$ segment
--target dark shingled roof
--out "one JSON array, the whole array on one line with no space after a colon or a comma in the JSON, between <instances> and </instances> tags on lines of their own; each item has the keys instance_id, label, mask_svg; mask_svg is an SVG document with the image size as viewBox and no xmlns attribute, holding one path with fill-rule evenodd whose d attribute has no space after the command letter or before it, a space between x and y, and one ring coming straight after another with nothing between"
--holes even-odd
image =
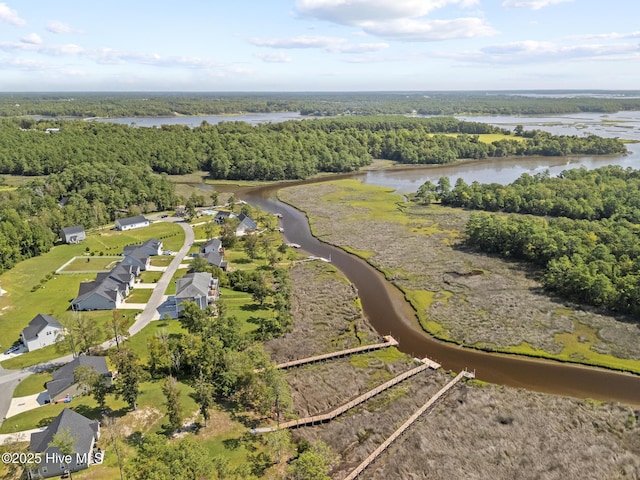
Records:
<instances>
[{"instance_id":1,"label":"dark shingled roof","mask_svg":"<svg viewBox=\"0 0 640 480\"><path fill-rule=\"evenodd\" d=\"M99 430L99 422L91 420L66 407L51 423L43 432L32 433L29 450L33 452L44 452L49 446L55 434L68 429L75 441L73 450L77 453L81 454L87 445L92 445L93 439Z\"/></svg>"},{"instance_id":2,"label":"dark shingled roof","mask_svg":"<svg viewBox=\"0 0 640 480\"><path fill-rule=\"evenodd\" d=\"M82 226L73 226L69 227L65 227L60 230L66 235L70 235L82 233L84 232L84 227Z\"/></svg>"},{"instance_id":3,"label":"dark shingled roof","mask_svg":"<svg viewBox=\"0 0 640 480\"><path fill-rule=\"evenodd\" d=\"M129 225L131 225L139 223L143 223L149 221L144 216L140 215L138 216L124 218L116 220L117 223L122 226Z\"/></svg>"},{"instance_id":4,"label":"dark shingled roof","mask_svg":"<svg viewBox=\"0 0 640 480\"><path fill-rule=\"evenodd\" d=\"M244 229L253 230L257 230L257 225L254 220L244 214L240 214L238 217L239 222L240 220L240 225L244 226L246 228Z\"/></svg>"},{"instance_id":5,"label":"dark shingled roof","mask_svg":"<svg viewBox=\"0 0 640 480\"><path fill-rule=\"evenodd\" d=\"M105 357L99 356L88 356L82 355L68 363L52 373L52 380L45 385L51 399L52 399L61 392L65 390L75 383L74 376L74 370L80 366L87 366L91 367L98 373L102 375L106 375L110 374Z\"/></svg>"},{"instance_id":6,"label":"dark shingled roof","mask_svg":"<svg viewBox=\"0 0 640 480\"><path fill-rule=\"evenodd\" d=\"M62 325L53 317L49 315L39 314L32 319L27 327L23 331L24 337L27 341L35 339L40 332L47 326L50 325L61 329Z\"/></svg>"}]
</instances>

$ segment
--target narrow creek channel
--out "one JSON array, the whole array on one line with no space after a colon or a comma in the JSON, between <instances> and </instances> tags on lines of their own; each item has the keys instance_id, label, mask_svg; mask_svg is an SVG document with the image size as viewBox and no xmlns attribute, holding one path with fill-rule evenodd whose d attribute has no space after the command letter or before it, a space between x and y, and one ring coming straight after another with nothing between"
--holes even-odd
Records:
<instances>
[{"instance_id":1,"label":"narrow creek channel","mask_svg":"<svg viewBox=\"0 0 640 480\"><path fill-rule=\"evenodd\" d=\"M306 216L296 209L277 200L277 190L288 185L279 184L251 189L238 192L239 197L272 213L280 213L287 241L299 244L301 248L313 255L329 258L357 288L365 315L379 334L392 334L400 343L399 350L416 357L428 356L442 364L443 368L458 371L465 368L476 371L477 378L486 382L553 394L609 401L618 401L626 404L640 405L640 376L578 365L502 354L488 353L439 341L426 334L418 324L415 314L401 292L385 279L383 275L361 259L342 250L322 242L312 236ZM345 176L333 176L326 181Z\"/></svg>"}]
</instances>

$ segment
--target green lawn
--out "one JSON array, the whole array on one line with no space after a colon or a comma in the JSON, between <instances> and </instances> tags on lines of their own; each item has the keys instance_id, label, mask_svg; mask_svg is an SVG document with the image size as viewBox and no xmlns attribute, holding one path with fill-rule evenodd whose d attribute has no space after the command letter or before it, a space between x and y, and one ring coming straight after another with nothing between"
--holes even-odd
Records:
<instances>
[{"instance_id":1,"label":"green lawn","mask_svg":"<svg viewBox=\"0 0 640 480\"><path fill-rule=\"evenodd\" d=\"M188 269L184 268L181 268L176 271L168 285L166 291L165 290L165 295L175 295L176 289L176 280L188 273Z\"/></svg>"},{"instance_id":2,"label":"green lawn","mask_svg":"<svg viewBox=\"0 0 640 480\"><path fill-rule=\"evenodd\" d=\"M175 257L171 256L152 256L150 262L152 266L160 267L167 266L172 262Z\"/></svg>"},{"instance_id":3,"label":"green lawn","mask_svg":"<svg viewBox=\"0 0 640 480\"><path fill-rule=\"evenodd\" d=\"M227 288L221 288L221 297L224 301L227 308L228 315L236 316L242 323L242 332L250 332L258 328L257 320L260 318L268 318L273 313L268 304L261 306L253 301L251 294L232 290Z\"/></svg>"},{"instance_id":4,"label":"green lawn","mask_svg":"<svg viewBox=\"0 0 640 480\"><path fill-rule=\"evenodd\" d=\"M49 372L42 372L33 374L20 381L13 393L13 397L20 397L32 395L39 393L45 390L45 383L52 380L52 374Z\"/></svg>"},{"instance_id":5,"label":"green lawn","mask_svg":"<svg viewBox=\"0 0 640 480\"><path fill-rule=\"evenodd\" d=\"M130 291L130 295L127 297L126 302L129 303L147 303L149 300L154 290L149 288L135 288Z\"/></svg>"},{"instance_id":6,"label":"green lawn","mask_svg":"<svg viewBox=\"0 0 640 480\"><path fill-rule=\"evenodd\" d=\"M141 272L140 277L139 277L142 283L156 283L161 277L163 273L164 272L152 271L143 271L145 272Z\"/></svg>"},{"instance_id":7,"label":"green lawn","mask_svg":"<svg viewBox=\"0 0 640 480\"><path fill-rule=\"evenodd\" d=\"M197 240L203 240L208 239L206 229L206 225L199 225L194 227L193 226L194 234L194 238ZM216 223L213 230L213 237L220 235L220 228ZM207 219L213 217L200 217L199 221L208 221Z\"/></svg>"},{"instance_id":8,"label":"green lawn","mask_svg":"<svg viewBox=\"0 0 640 480\"><path fill-rule=\"evenodd\" d=\"M66 272L77 272L79 273L87 271L95 271L100 270L107 271L112 269L118 262L122 260L122 256L95 257L88 256L76 258L61 271Z\"/></svg>"},{"instance_id":9,"label":"green lawn","mask_svg":"<svg viewBox=\"0 0 640 480\"><path fill-rule=\"evenodd\" d=\"M152 322L135 335L126 340L127 345L139 356L141 363L145 364L149 358L147 346L148 340L157 334L161 334L171 336L187 332L183 328L178 320L170 320L168 321L162 320Z\"/></svg>"}]
</instances>

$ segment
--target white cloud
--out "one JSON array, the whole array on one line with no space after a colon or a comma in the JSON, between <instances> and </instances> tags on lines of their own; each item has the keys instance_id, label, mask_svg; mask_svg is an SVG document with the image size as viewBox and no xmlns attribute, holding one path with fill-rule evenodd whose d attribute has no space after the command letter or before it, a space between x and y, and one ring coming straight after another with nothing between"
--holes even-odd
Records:
<instances>
[{"instance_id":1,"label":"white cloud","mask_svg":"<svg viewBox=\"0 0 640 480\"><path fill-rule=\"evenodd\" d=\"M288 63L292 61L291 57L288 56L281 52L277 52L275 53L259 54L255 54L255 57L258 58L267 63Z\"/></svg>"},{"instance_id":2,"label":"white cloud","mask_svg":"<svg viewBox=\"0 0 640 480\"><path fill-rule=\"evenodd\" d=\"M596 44L560 45L553 42L529 41L515 42L488 46L478 50L452 53L448 52L436 52L432 55L439 57L454 59L471 63L480 63L500 65L509 65L531 63L548 63L567 62L581 60L627 60L640 58L640 49L638 45L629 43L615 44Z\"/></svg>"},{"instance_id":3,"label":"white cloud","mask_svg":"<svg viewBox=\"0 0 640 480\"><path fill-rule=\"evenodd\" d=\"M502 4L503 7L508 8L529 8L533 10L538 10L545 7L561 3L570 2L574 0L505 0Z\"/></svg>"},{"instance_id":4,"label":"white cloud","mask_svg":"<svg viewBox=\"0 0 640 480\"><path fill-rule=\"evenodd\" d=\"M56 21L49 21L46 27L48 31L56 34L73 33L82 33L82 31L75 29L69 25L62 22Z\"/></svg>"},{"instance_id":5,"label":"white cloud","mask_svg":"<svg viewBox=\"0 0 640 480\"><path fill-rule=\"evenodd\" d=\"M350 44L347 39L338 37L312 36L297 36L297 37L273 39L260 39L256 38L248 40L254 45L264 47L287 49L309 49L313 48L322 49L331 53L362 53L379 51L390 47L385 43L362 43Z\"/></svg>"},{"instance_id":6,"label":"white cloud","mask_svg":"<svg viewBox=\"0 0 640 480\"><path fill-rule=\"evenodd\" d=\"M312 36L297 36L297 37L274 39L261 39L255 38L249 40L253 45L266 47L290 49L307 48L328 48L328 47L344 40L334 37Z\"/></svg>"},{"instance_id":7,"label":"white cloud","mask_svg":"<svg viewBox=\"0 0 640 480\"><path fill-rule=\"evenodd\" d=\"M40 36L35 33L31 33L20 40L24 43L25 43L38 45L42 43L42 40Z\"/></svg>"},{"instance_id":8,"label":"white cloud","mask_svg":"<svg viewBox=\"0 0 640 480\"><path fill-rule=\"evenodd\" d=\"M372 35L380 36L389 39L411 41L436 41L463 38L471 38L494 35L498 33L482 19L473 17L467 18L458 18L450 20L424 20L404 19L387 22L367 22L362 25L363 30Z\"/></svg>"},{"instance_id":9,"label":"white cloud","mask_svg":"<svg viewBox=\"0 0 640 480\"><path fill-rule=\"evenodd\" d=\"M450 5L459 5L464 8L477 4L479 0L296 0L296 10L303 15L342 24L355 25L365 21L382 21L412 17L420 17L428 14L432 11Z\"/></svg>"},{"instance_id":10,"label":"white cloud","mask_svg":"<svg viewBox=\"0 0 640 480\"><path fill-rule=\"evenodd\" d=\"M25 26L27 22L24 19L20 18L17 12L9 7L6 3L0 3L0 21L1 21L17 26Z\"/></svg>"},{"instance_id":11,"label":"white cloud","mask_svg":"<svg viewBox=\"0 0 640 480\"><path fill-rule=\"evenodd\" d=\"M634 31L636 32L620 33L614 32L602 34L592 34L578 35L566 37L570 39L583 40L592 40L623 39L627 39L640 38L640 31Z\"/></svg>"},{"instance_id":12,"label":"white cloud","mask_svg":"<svg viewBox=\"0 0 640 480\"><path fill-rule=\"evenodd\" d=\"M461 38L472 38L492 35L497 33L484 19L477 17L466 17L443 20L424 18L433 11L448 6L467 8L478 4L478 0L297 0L296 5L297 11L302 15L316 18L340 24L360 27L367 34L395 40L412 41L434 41Z\"/></svg>"}]
</instances>

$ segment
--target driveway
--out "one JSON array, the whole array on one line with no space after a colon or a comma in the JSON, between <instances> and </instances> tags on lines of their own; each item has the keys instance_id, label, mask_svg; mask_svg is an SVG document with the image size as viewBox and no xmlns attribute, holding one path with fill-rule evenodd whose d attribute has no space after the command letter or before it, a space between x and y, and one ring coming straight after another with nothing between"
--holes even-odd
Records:
<instances>
[{"instance_id":1,"label":"driveway","mask_svg":"<svg viewBox=\"0 0 640 480\"><path fill-rule=\"evenodd\" d=\"M0 444L18 442L23 442L30 441L31 433L40 432L45 431L46 427L39 428L18 432L7 434L0 434Z\"/></svg>"},{"instance_id":2,"label":"driveway","mask_svg":"<svg viewBox=\"0 0 640 480\"><path fill-rule=\"evenodd\" d=\"M16 397L12 399L10 406L6 415L7 419L20 413L37 408L41 406L45 405L45 401L48 397L47 393L44 391L33 395L21 397Z\"/></svg>"},{"instance_id":3,"label":"driveway","mask_svg":"<svg viewBox=\"0 0 640 480\"><path fill-rule=\"evenodd\" d=\"M136 334L152 321L161 318L158 309L166 300L164 293L174 275L184 258L187 254L194 240L194 232L190 225L183 222L177 223L182 227L185 232L185 241L182 248L178 252L157 283L155 288L146 306L133 325L129 329L130 336Z\"/></svg>"}]
</instances>

